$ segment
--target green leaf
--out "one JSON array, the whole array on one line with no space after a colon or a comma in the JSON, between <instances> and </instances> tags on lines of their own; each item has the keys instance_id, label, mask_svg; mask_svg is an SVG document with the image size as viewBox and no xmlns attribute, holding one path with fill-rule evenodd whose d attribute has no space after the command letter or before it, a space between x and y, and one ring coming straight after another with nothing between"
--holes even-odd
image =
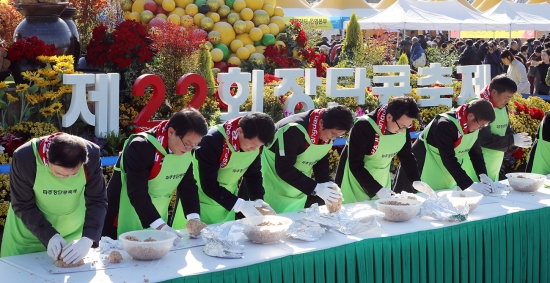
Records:
<instances>
[{"instance_id":1,"label":"green leaf","mask_svg":"<svg viewBox=\"0 0 550 283\"><path fill-rule=\"evenodd\" d=\"M6 109L8 108L8 104L2 100L0 100L0 109Z\"/></svg>"},{"instance_id":2,"label":"green leaf","mask_svg":"<svg viewBox=\"0 0 550 283\"><path fill-rule=\"evenodd\" d=\"M32 86L28 88L27 92L33 94L34 94L39 90L39 86L35 84L33 85Z\"/></svg>"},{"instance_id":3,"label":"green leaf","mask_svg":"<svg viewBox=\"0 0 550 283\"><path fill-rule=\"evenodd\" d=\"M5 94L5 91L4 90L0 90L0 100L2 100Z\"/></svg>"},{"instance_id":4,"label":"green leaf","mask_svg":"<svg viewBox=\"0 0 550 283\"><path fill-rule=\"evenodd\" d=\"M63 73L58 73L57 77L62 83L63 81Z\"/></svg>"},{"instance_id":5,"label":"green leaf","mask_svg":"<svg viewBox=\"0 0 550 283\"><path fill-rule=\"evenodd\" d=\"M34 108L28 108L25 112L23 117L23 121L28 121L28 120L32 114L32 109Z\"/></svg>"},{"instance_id":6,"label":"green leaf","mask_svg":"<svg viewBox=\"0 0 550 283\"><path fill-rule=\"evenodd\" d=\"M13 115L14 120L14 124L20 123L19 122L19 118L15 115Z\"/></svg>"}]
</instances>

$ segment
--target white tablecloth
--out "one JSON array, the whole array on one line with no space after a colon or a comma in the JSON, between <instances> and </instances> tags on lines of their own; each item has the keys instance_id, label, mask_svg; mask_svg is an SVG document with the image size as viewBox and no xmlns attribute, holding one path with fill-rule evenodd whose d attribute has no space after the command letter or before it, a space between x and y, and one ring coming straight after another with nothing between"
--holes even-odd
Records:
<instances>
[{"instance_id":1,"label":"white tablecloth","mask_svg":"<svg viewBox=\"0 0 550 283\"><path fill-rule=\"evenodd\" d=\"M14 266L10 272L11 277L21 274L21 280L8 282L33 282L24 279L30 276L38 283L40 278L56 282L144 282L146 278L151 282L163 281L184 276L200 274L236 268L286 256L331 248L371 238L391 236L426 230L441 228L460 224L460 223L430 220L416 217L406 223L395 223L381 220L382 229L377 229L356 235L344 235L338 232L330 230L318 242L307 242L291 239L286 239L280 243L272 245L258 245L250 242L243 236L241 240L245 248L245 257L241 259L228 259L209 257L202 252L202 247L198 247L170 252L159 261L147 262L137 262L129 267L123 268L100 270L96 272L83 272L64 274L51 274L36 262L36 257L42 256L47 257L46 252L3 258L1 260ZM542 189L538 192L532 193L522 193L512 192L506 197L490 197L496 202L485 204L480 204L469 216L467 222L481 220L496 217L521 211L548 207L550 203L550 189ZM303 213L286 213L283 215L297 221L303 217ZM374 201L367 201L369 205L375 206Z\"/></svg>"}]
</instances>

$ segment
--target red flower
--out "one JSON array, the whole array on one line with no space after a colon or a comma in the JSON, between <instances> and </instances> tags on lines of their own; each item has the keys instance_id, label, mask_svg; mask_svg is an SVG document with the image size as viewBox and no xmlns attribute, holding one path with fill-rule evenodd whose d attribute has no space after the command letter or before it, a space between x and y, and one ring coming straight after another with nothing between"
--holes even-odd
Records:
<instances>
[{"instance_id":1,"label":"red flower","mask_svg":"<svg viewBox=\"0 0 550 283\"><path fill-rule=\"evenodd\" d=\"M529 113L531 118L534 119L541 121L544 117L545 115L543 111L542 110L535 107L531 107L530 109L529 107Z\"/></svg>"},{"instance_id":2,"label":"red flower","mask_svg":"<svg viewBox=\"0 0 550 283\"><path fill-rule=\"evenodd\" d=\"M516 150L512 151L512 155L515 159L519 159L523 158L523 155L524 153L522 148L517 148Z\"/></svg>"},{"instance_id":3,"label":"red flower","mask_svg":"<svg viewBox=\"0 0 550 283\"><path fill-rule=\"evenodd\" d=\"M151 40L148 35L144 26L137 22L132 20L120 22L111 33L107 32L107 28L102 25L95 28L92 33L92 38L87 46L86 60L89 65L104 67L111 64L115 66L108 66L110 67L120 69L128 68L132 62L136 61L143 64L152 60L153 54L151 47Z\"/></svg>"},{"instance_id":4,"label":"red flower","mask_svg":"<svg viewBox=\"0 0 550 283\"><path fill-rule=\"evenodd\" d=\"M264 77L264 84L269 84L275 82L280 82L280 79L277 77L273 75L269 74L265 74Z\"/></svg>"},{"instance_id":5,"label":"red flower","mask_svg":"<svg viewBox=\"0 0 550 283\"><path fill-rule=\"evenodd\" d=\"M514 102L515 105L517 109L518 114L522 112L528 114L529 114L529 109L525 104L521 104L517 102Z\"/></svg>"},{"instance_id":6,"label":"red flower","mask_svg":"<svg viewBox=\"0 0 550 283\"><path fill-rule=\"evenodd\" d=\"M300 30L300 31L297 37L296 36L296 41L300 47L305 48L305 47L307 44L308 38L304 30Z\"/></svg>"},{"instance_id":7,"label":"red flower","mask_svg":"<svg viewBox=\"0 0 550 283\"><path fill-rule=\"evenodd\" d=\"M13 152L20 146L24 143L23 142L20 137L8 133L7 135L0 138L0 146L4 147L4 153L6 153L11 157L13 156Z\"/></svg>"},{"instance_id":8,"label":"red flower","mask_svg":"<svg viewBox=\"0 0 550 283\"><path fill-rule=\"evenodd\" d=\"M7 58L12 62L33 63L37 63L36 57L41 56L52 56L57 54L57 49L54 44L45 45L44 41L39 39L35 36L31 37L23 37L23 39L15 41L13 45L8 48L8 54Z\"/></svg>"}]
</instances>

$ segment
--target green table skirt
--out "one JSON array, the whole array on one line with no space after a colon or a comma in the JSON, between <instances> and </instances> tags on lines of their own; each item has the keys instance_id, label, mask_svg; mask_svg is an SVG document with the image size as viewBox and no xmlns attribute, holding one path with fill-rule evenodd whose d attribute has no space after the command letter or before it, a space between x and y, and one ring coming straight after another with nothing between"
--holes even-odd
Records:
<instances>
[{"instance_id":1,"label":"green table skirt","mask_svg":"<svg viewBox=\"0 0 550 283\"><path fill-rule=\"evenodd\" d=\"M368 239L362 241L324 250L289 256L244 267L192 276L177 278L165 282L191 283L228 282L250 283L285 282L383 282L391 283L406 282L481 282L509 283L528 282L550 282L549 275L550 271L547 239L550 235L550 207L541 209L518 212L494 218L454 225L450 227L429 230L389 237Z\"/></svg>"}]
</instances>

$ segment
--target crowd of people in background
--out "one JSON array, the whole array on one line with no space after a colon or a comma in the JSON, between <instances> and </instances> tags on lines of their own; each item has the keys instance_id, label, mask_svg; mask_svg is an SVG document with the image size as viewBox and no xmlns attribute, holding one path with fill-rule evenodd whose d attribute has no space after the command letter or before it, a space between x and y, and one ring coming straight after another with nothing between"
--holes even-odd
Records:
<instances>
[{"instance_id":1,"label":"crowd of people in background","mask_svg":"<svg viewBox=\"0 0 550 283\"><path fill-rule=\"evenodd\" d=\"M425 51L429 48L437 48L445 56L452 54L458 55L457 65L465 66L485 64L490 65L491 79L501 74L505 74L517 84L518 92L524 94L550 95L550 74L548 70L550 66L550 36L543 36L539 38L522 39L518 38L510 40L506 39L449 39L448 34L437 30L435 35L430 33L415 35L415 31L411 31L403 37L402 32L388 38L396 49L396 62L401 54L406 54L412 71L430 64L426 60ZM324 36L317 46L326 57L326 63L332 67L338 65L344 37L340 34L333 34L330 39Z\"/></svg>"},{"instance_id":2,"label":"crowd of people in background","mask_svg":"<svg viewBox=\"0 0 550 283\"><path fill-rule=\"evenodd\" d=\"M460 54L457 64L462 66L486 64L490 65L491 79L503 73L517 84L518 92L524 94L550 95L550 73L548 72L550 55L550 37L532 38L524 40L518 38L510 41L506 39L495 39L491 40L479 39L459 39L449 40L442 34L435 36L428 34L415 36L413 32L410 37L399 34L400 39L397 45L399 53L406 53L413 68L413 62L418 58L418 54L430 47L439 49L447 55L453 53Z\"/></svg>"}]
</instances>

